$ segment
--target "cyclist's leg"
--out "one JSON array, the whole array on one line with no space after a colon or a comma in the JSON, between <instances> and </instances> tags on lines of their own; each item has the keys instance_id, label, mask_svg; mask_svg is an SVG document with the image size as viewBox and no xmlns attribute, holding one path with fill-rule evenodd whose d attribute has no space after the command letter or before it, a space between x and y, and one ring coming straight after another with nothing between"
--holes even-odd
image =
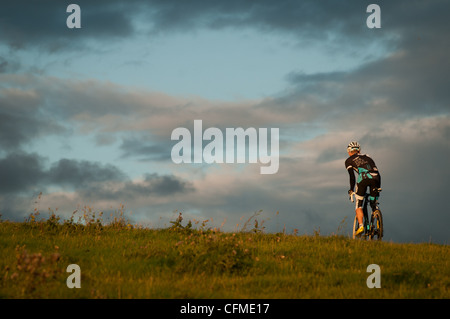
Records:
<instances>
[{"instance_id":1,"label":"cyclist's leg","mask_svg":"<svg viewBox=\"0 0 450 319\"><path fill-rule=\"evenodd\" d=\"M377 179L371 179L370 182L369 187L370 191L369 196L369 202L373 213L376 209L377 211L377 204L379 196L379 192L378 190L380 186L379 180Z\"/></svg>"},{"instance_id":2,"label":"cyclist's leg","mask_svg":"<svg viewBox=\"0 0 450 319\"><path fill-rule=\"evenodd\" d=\"M360 182L362 183L357 183L355 189L355 195L356 201L355 208L356 216L358 220L360 226L363 225L363 215L364 215L362 206L363 204L364 197L366 190L367 186L364 182L364 180Z\"/></svg>"}]
</instances>

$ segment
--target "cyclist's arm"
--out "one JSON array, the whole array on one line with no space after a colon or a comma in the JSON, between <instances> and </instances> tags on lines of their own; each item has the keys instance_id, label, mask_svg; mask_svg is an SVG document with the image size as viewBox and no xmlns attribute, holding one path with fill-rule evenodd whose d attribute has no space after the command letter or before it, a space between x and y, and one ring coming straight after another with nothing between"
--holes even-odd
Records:
<instances>
[{"instance_id":1,"label":"cyclist's arm","mask_svg":"<svg viewBox=\"0 0 450 319\"><path fill-rule=\"evenodd\" d=\"M373 170L378 174L379 184L381 188L381 175L374 161L372 160L374 159L371 159L372 163Z\"/></svg>"},{"instance_id":2,"label":"cyclist's arm","mask_svg":"<svg viewBox=\"0 0 450 319\"><path fill-rule=\"evenodd\" d=\"M349 172L350 182L350 190L352 190L353 192L355 185L355 177L354 172L352 167L351 166L347 168L348 174Z\"/></svg>"},{"instance_id":3,"label":"cyclist's arm","mask_svg":"<svg viewBox=\"0 0 450 319\"><path fill-rule=\"evenodd\" d=\"M372 166L374 171L378 174L379 181L380 187L381 185L381 177L380 172L379 172L377 167L373 159L371 158L370 157L371 165Z\"/></svg>"}]
</instances>

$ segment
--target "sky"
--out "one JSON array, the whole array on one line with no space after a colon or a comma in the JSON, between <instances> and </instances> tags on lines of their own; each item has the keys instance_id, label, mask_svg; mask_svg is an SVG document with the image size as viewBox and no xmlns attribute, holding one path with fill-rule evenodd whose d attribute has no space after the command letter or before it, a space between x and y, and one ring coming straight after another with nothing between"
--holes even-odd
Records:
<instances>
[{"instance_id":1,"label":"sky","mask_svg":"<svg viewBox=\"0 0 450 319\"><path fill-rule=\"evenodd\" d=\"M450 216L445 202L450 179L449 159L450 153L450 61L448 57L450 46L450 3L446 1L292 1L208 1L204 0L126 1L17 1L2 5L0 13L0 213L3 220L22 221L37 208L45 218L52 210L65 219L87 207L108 216L124 208L125 214L135 223L154 228L168 227L181 211L185 220L209 221L207 225L229 231L242 230L246 221L256 212L266 231L305 234L351 234L355 206L348 200L349 178L344 165L347 143L357 140L363 151L374 159L382 176L380 207L384 215L385 240L396 242L428 242L448 244ZM176 142L170 136L176 128L184 127L193 132L195 120L202 120L203 128L256 128L279 128L279 170L274 174L260 174L261 163L174 163L170 154ZM373 2L380 6L381 28L368 28L366 7ZM65 11L70 3L77 3L81 10L81 28L68 28L66 22L71 13Z\"/></svg>"}]
</instances>

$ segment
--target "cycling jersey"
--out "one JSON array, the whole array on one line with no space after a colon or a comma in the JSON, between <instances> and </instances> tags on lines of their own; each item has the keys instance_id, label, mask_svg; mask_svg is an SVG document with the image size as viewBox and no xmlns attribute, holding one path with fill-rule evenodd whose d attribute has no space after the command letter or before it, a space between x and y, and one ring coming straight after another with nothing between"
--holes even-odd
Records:
<instances>
[{"instance_id":1,"label":"cycling jersey","mask_svg":"<svg viewBox=\"0 0 450 319\"><path fill-rule=\"evenodd\" d=\"M356 153L346 159L345 166L349 174L350 178L350 189L352 192L355 187L355 177L354 172L358 173L358 178L356 182L356 187L355 191L357 199L356 207L361 207L363 198L365 194L367 187L371 188L370 189L370 199L375 200L378 198L378 193L374 189L380 188L381 182L381 177L377 167L375 163L372 158L365 154L360 154Z\"/></svg>"}]
</instances>

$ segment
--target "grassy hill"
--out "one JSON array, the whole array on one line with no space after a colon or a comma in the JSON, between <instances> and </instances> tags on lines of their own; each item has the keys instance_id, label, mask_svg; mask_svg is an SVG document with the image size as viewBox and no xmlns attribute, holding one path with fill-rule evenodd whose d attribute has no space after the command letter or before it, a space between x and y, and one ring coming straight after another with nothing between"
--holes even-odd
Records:
<instances>
[{"instance_id":1,"label":"grassy hill","mask_svg":"<svg viewBox=\"0 0 450 319\"><path fill-rule=\"evenodd\" d=\"M193 229L191 221L183 225L181 215L166 229L149 229L133 226L121 217L105 223L96 215L84 216L83 223L75 222L73 218L62 221L53 214L46 220L37 220L37 213L23 222L0 221L0 298L195 298L208 299L249 298L253 299L272 298L450 298L450 247L446 245L428 244L401 244L385 242L354 240L345 236L299 236L295 234L266 234L256 227L252 230L232 233L208 228L205 222ZM81 288L68 289L66 281L71 274L65 271L69 264L78 264L81 271ZM367 288L366 280L372 274L366 270L372 263L380 266L381 288Z\"/></svg>"}]
</instances>

